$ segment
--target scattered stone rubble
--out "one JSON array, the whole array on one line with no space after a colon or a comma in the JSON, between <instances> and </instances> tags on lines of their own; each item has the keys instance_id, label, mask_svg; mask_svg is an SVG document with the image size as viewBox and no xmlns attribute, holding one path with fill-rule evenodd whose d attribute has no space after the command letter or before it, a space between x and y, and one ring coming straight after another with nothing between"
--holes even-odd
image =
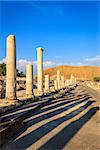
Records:
<instances>
[{"instance_id":1,"label":"scattered stone rubble","mask_svg":"<svg viewBox=\"0 0 100 150\"><path fill-rule=\"evenodd\" d=\"M87 84L85 85L95 90L100 92L100 82L99 82L88 81L84 84Z\"/></svg>"}]
</instances>

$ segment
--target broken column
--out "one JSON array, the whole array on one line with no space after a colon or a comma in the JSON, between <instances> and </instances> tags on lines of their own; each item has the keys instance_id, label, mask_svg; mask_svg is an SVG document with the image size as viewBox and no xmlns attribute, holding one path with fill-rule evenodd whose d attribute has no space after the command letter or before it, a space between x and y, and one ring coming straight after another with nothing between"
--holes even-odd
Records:
<instances>
[{"instance_id":1,"label":"broken column","mask_svg":"<svg viewBox=\"0 0 100 150\"><path fill-rule=\"evenodd\" d=\"M60 84L60 72L61 71L57 70L57 79L58 89L62 88L61 87Z\"/></svg>"},{"instance_id":2,"label":"broken column","mask_svg":"<svg viewBox=\"0 0 100 150\"><path fill-rule=\"evenodd\" d=\"M38 49L37 47L37 60L38 58L37 63L37 72L38 70L37 79L37 92L39 96L42 96L43 94L43 48L39 47Z\"/></svg>"},{"instance_id":3,"label":"broken column","mask_svg":"<svg viewBox=\"0 0 100 150\"><path fill-rule=\"evenodd\" d=\"M54 89L57 90L58 90L58 87L57 80L54 80Z\"/></svg>"},{"instance_id":4,"label":"broken column","mask_svg":"<svg viewBox=\"0 0 100 150\"><path fill-rule=\"evenodd\" d=\"M45 75L45 92L50 92L50 86L49 85L50 79L49 75Z\"/></svg>"},{"instance_id":5,"label":"broken column","mask_svg":"<svg viewBox=\"0 0 100 150\"><path fill-rule=\"evenodd\" d=\"M16 40L14 35L10 35L7 37L7 41L6 56L6 98L11 99L16 99Z\"/></svg>"},{"instance_id":6,"label":"broken column","mask_svg":"<svg viewBox=\"0 0 100 150\"><path fill-rule=\"evenodd\" d=\"M27 97L32 97L33 95L33 65L31 64L27 64L26 69L26 93Z\"/></svg>"}]
</instances>

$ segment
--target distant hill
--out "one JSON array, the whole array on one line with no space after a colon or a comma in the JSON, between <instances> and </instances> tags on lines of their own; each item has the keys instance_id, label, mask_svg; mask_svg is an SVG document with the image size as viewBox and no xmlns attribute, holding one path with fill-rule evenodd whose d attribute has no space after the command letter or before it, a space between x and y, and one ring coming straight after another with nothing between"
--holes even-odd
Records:
<instances>
[{"instance_id":1,"label":"distant hill","mask_svg":"<svg viewBox=\"0 0 100 150\"><path fill-rule=\"evenodd\" d=\"M44 74L49 74L51 78L52 79L56 78L57 69L58 70L60 70L61 74L64 75L65 78L69 78L72 73L75 77L76 77L81 80L90 80L94 78L94 77L98 77L99 76L100 78L100 67L92 66L57 66L57 67L46 69L44 70Z\"/></svg>"}]
</instances>

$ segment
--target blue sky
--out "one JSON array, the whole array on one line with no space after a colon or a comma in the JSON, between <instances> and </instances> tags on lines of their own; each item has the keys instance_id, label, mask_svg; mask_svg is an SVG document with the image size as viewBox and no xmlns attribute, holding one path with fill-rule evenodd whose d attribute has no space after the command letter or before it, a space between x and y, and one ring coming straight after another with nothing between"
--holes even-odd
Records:
<instances>
[{"instance_id":1,"label":"blue sky","mask_svg":"<svg viewBox=\"0 0 100 150\"><path fill-rule=\"evenodd\" d=\"M6 57L6 38L9 34L13 34L16 36L17 52L17 59L21 60L30 61L36 61L36 47L40 46L44 47L44 61L49 63L60 64L79 65L83 64L90 65L100 65L100 2L90 1L65 1L61 2L59 1L53 2L55 1L22 1L18 1L14 2L14 1L9 2L5 1L6 2L0 2L0 19L1 17L0 24L0 60Z\"/></svg>"}]
</instances>

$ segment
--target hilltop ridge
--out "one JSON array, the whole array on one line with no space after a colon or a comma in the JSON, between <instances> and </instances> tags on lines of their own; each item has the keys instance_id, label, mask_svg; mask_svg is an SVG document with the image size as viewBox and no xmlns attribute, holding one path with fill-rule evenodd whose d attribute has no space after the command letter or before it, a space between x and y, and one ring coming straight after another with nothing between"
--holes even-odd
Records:
<instances>
[{"instance_id":1,"label":"hilltop ridge","mask_svg":"<svg viewBox=\"0 0 100 150\"><path fill-rule=\"evenodd\" d=\"M65 78L69 78L71 74L72 74L79 79L81 79L90 80L94 78L92 77L100 76L100 66L72 66L62 65L64 66L59 66L51 68L50 68L44 70L44 74L48 74L53 78L57 77L56 76L57 69L58 70L60 70L61 74L62 76L63 74Z\"/></svg>"}]
</instances>

